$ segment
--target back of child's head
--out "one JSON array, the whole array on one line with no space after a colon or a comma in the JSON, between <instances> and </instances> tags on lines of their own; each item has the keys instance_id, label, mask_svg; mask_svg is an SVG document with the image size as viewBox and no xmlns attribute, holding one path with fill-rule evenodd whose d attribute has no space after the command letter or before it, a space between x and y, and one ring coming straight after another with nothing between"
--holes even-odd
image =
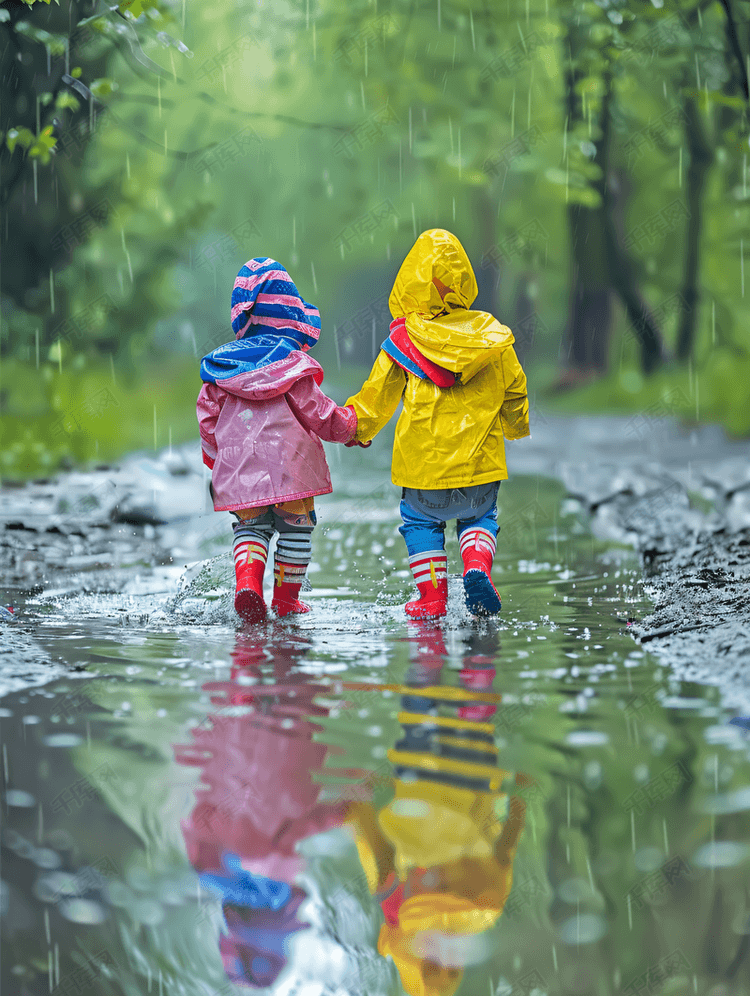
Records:
<instances>
[{"instance_id":1,"label":"back of child's head","mask_svg":"<svg viewBox=\"0 0 750 996\"><path fill-rule=\"evenodd\" d=\"M466 309L470 308L478 293L476 278L468 256L458 238L449 231L442 229L434 229L422 232L407 255L398 272L389 300L389 306L394 319L416 312L434 317L444 311L460 308Z\"/></svg>"},{"instance_id":2,"label":"back of child's head","mask_svg":"<svg viewBox=\"0 0 750 996\"><path fill-rule=\"evenodd\" d=\"M283 265L270 257L257 257L246 262L240 270L234 283L231 301L231 324L237 340L262 335L276 335L294 339L302 349L306 350L314 346L319 337L321 329L320 313L317 307L305 301Z\"/></svg>"}]
</instances>

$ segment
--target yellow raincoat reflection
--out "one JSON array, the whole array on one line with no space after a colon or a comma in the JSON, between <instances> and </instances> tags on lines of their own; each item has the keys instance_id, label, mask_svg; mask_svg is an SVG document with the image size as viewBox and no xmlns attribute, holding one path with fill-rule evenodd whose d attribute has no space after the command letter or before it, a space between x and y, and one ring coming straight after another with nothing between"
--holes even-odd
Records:
<instances>
[{"instance_id":1,"label":"yellow raincoat reflection","mask_svg":"<svg viewBox=\"0 0 750 996\"><path fill-rule=\"evenodd\" d=\"M525 804L520 797L501 792L501 783L509 774L498 768L493 724L488 722L502 696L484 690L494 677L494 669L483 664L483 670L464 668L460 689L434 683L421 681L401 687L403 708L398 718L405 735L388 754L395 773L395 797L378 812L370 803L352 803L347 817L370 890L380 903L385 919L378 938L378 953L392 957L406 992L415 996L451 996L459 986L466 961L477 960L479 935L496 924L511 890L513 863L525 818ZM420 666L435 664L443 637L438 627L422 626L417 646L422 652ZM516 784L529 784L528 776L517 775Z\"/></svg>"},{"instance_id":2,"label":"yellow raincoat reflection","mask_svg":"<svg viewBox=\"0 0 750 996\"><path fill-rule=\"evenodd\" d=\"M403 395L404 408L396 427L391 480L400 487L437 488L460 487L507 479L504 438L515 439L530 435L526 378L513 348L512 331L487 312L469 310L479 291L469 258L456 236L439 228L420 235L399 270L388 304L394 319L404 317L409 339L424 358L458 377L453 387L439 387L432 380L409 374L381 349L366 384L346 403L355 407L358 418L357 441L368 442L389 421Z\"/></svg>"}]
</instances>

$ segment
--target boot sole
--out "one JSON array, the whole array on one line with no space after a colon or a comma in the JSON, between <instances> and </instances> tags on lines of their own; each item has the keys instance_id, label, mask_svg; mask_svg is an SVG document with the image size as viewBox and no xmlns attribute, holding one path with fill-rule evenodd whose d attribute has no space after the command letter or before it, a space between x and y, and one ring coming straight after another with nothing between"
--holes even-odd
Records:
<instances>
[{"instance_id":1,"label":"boot sole","mask_svg":"<svg viewBox=\"0 0 750 996\"><path fill-rule=\"evenodd\" d=\"M416 607L410 610L409 606L405 606L405 612L408 617L414 619L418 619L439 618L444 617L447 613L447 606L437 606L434 610L430 610L427 606L421 607Z\"/></svg>"},{"instance_id":2,"label":"boot sole","mask_svg":"<svg viewBox=\"0 0 750 996\"><path fill-rule=\"evenodd\" d=\"M236 593L235 598L235 609L244 622L255 623L263 621L266 617L267 611L265 603L261 595L249 589L245 589Z\"/></svg>"},{"instance_id":3,"label":"boot sole","mask_svg":"<svg viewBox=\"0 0 750 996\"><path fill-rule=\"evenodd\" d=\"M502 605L500 597L487 574L478 570L471 570L464 576L463 581L467 607L473 615L494 615L501 611Z\"/></svg>"}]
</instances>

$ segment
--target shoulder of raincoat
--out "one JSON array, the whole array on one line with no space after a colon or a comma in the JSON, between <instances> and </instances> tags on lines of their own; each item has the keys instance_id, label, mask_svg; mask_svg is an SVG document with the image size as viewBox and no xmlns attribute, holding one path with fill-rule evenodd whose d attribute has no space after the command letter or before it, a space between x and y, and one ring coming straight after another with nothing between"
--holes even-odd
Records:
<instances>
[{"instance_id":1,"label":"shoulder of raincoat","mask_svg":"<svg viewBox=\"0 0 750 996\"><path fill-rule=\"evenodd\" d=\"M478 292L474 272L459 239L444 230L431 230L421 235L399 269L389 303L393 319L401 319L409 340L409 349L404 349L394 329L386 340L362 389L346 402L358 413L357 441L367 442L386 424L403 399L403 411L396 426L391 477L397 486L428 488L460 487L507 479L504 440L529 436L529 412L526 377L513 347L513 332L488 313L469 309ZM453 386L443 386L446 372L455 375ZM434 282L435 278L448 288L442 298Z\"/></svg>"}]
</instances>

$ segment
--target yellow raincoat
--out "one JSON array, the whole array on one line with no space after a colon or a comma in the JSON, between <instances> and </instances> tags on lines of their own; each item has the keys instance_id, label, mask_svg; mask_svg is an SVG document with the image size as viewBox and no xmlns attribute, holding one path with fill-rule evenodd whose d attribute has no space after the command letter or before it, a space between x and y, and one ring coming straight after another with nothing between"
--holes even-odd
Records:
<instances>
[{"instance_id":1,"label":"yellow raincoat","mask_svg":"<svg viewBox=\"0 0 750 996\"><path fill-rule=\"evenodd\" d=\"M459 240L447 230L435 229L422 233L401 265L388 303L394 319L404 316L410 340L427 359L457 375L456 385L444 389L401 368L382 349L362 390L346 402L356 409L358 418L357 441L365 442L374 437L393 415L403 395L404 408L396 426L391 477L396 486L434 489L468 486L508 479L503 438L518 439L530 434L526 378L515 353L513 332L486 312L468 310L479 292L472 266ZM442 299L433 277L449 288Z\"/></svg>"},{"instance_id":2,"label":"yellow raincoat","mask_svg":"<svg viewBox=\"0 0 750 996\"><path fill-rule=\"evenodd\" d=\"M428 869L435 884L406 899L399 908L398 924L383 923L378 940L379 954L393 957L405 991L412 996L452 996L461 981L463 969L435 964L420 950L431 935L463 938L489 930L499 919L511 890L518 840L525 818L525 805L518 796L511 798L509 817L503 825L495 814L494 804L500 792L485 793L420 780L406 784L397 779L394 800L378 813L367 804L354 804L346 818L355 835L357 848L372 894L381 889L391 869L404 881L413 867ZM417 814L420 802L426 811L424 816Z\"/></svg>"},{"instance_id":3,"label":"yellow raincoat","mask_svg":"<svg viewBox=\"0 0 750 996\"><path fill-rule=\"evenodd\" d=\"M443 943L459 961L471 935L482 935L498 922L511 891L515 859L527 809L520 794L507 795L501 786L510 773L498 767L498 747L476 738L495 731L492 725L471 720L423 715L423 722L446 727L443 742L464 750L464 757L457 759L414 746L398 745L387 753L393 766L431 775L410 780L394 779L394 798L379 810L367 803L352 803L345 819L353 834L370 893L384 895L393 876L410 888L397 910L397 922L387 914L378 937L378 953L392 958L408 996L453 996L463 979L461 964L440 964L432 958ZM426 687L420 691L429 698L432 692L457 706L470 702L501 702L500 694L464 689ZM397 719L404 729L415 724L420 715L401 711ZM466 788L449 783L455 777L486 784L486 789ZM528 776L517 772L515 779L519 788L529 783ZM507 817L502 821L497 814L507 800ZM403 695L415 690L402 685Z\"/></svg>"}]
</instances>

